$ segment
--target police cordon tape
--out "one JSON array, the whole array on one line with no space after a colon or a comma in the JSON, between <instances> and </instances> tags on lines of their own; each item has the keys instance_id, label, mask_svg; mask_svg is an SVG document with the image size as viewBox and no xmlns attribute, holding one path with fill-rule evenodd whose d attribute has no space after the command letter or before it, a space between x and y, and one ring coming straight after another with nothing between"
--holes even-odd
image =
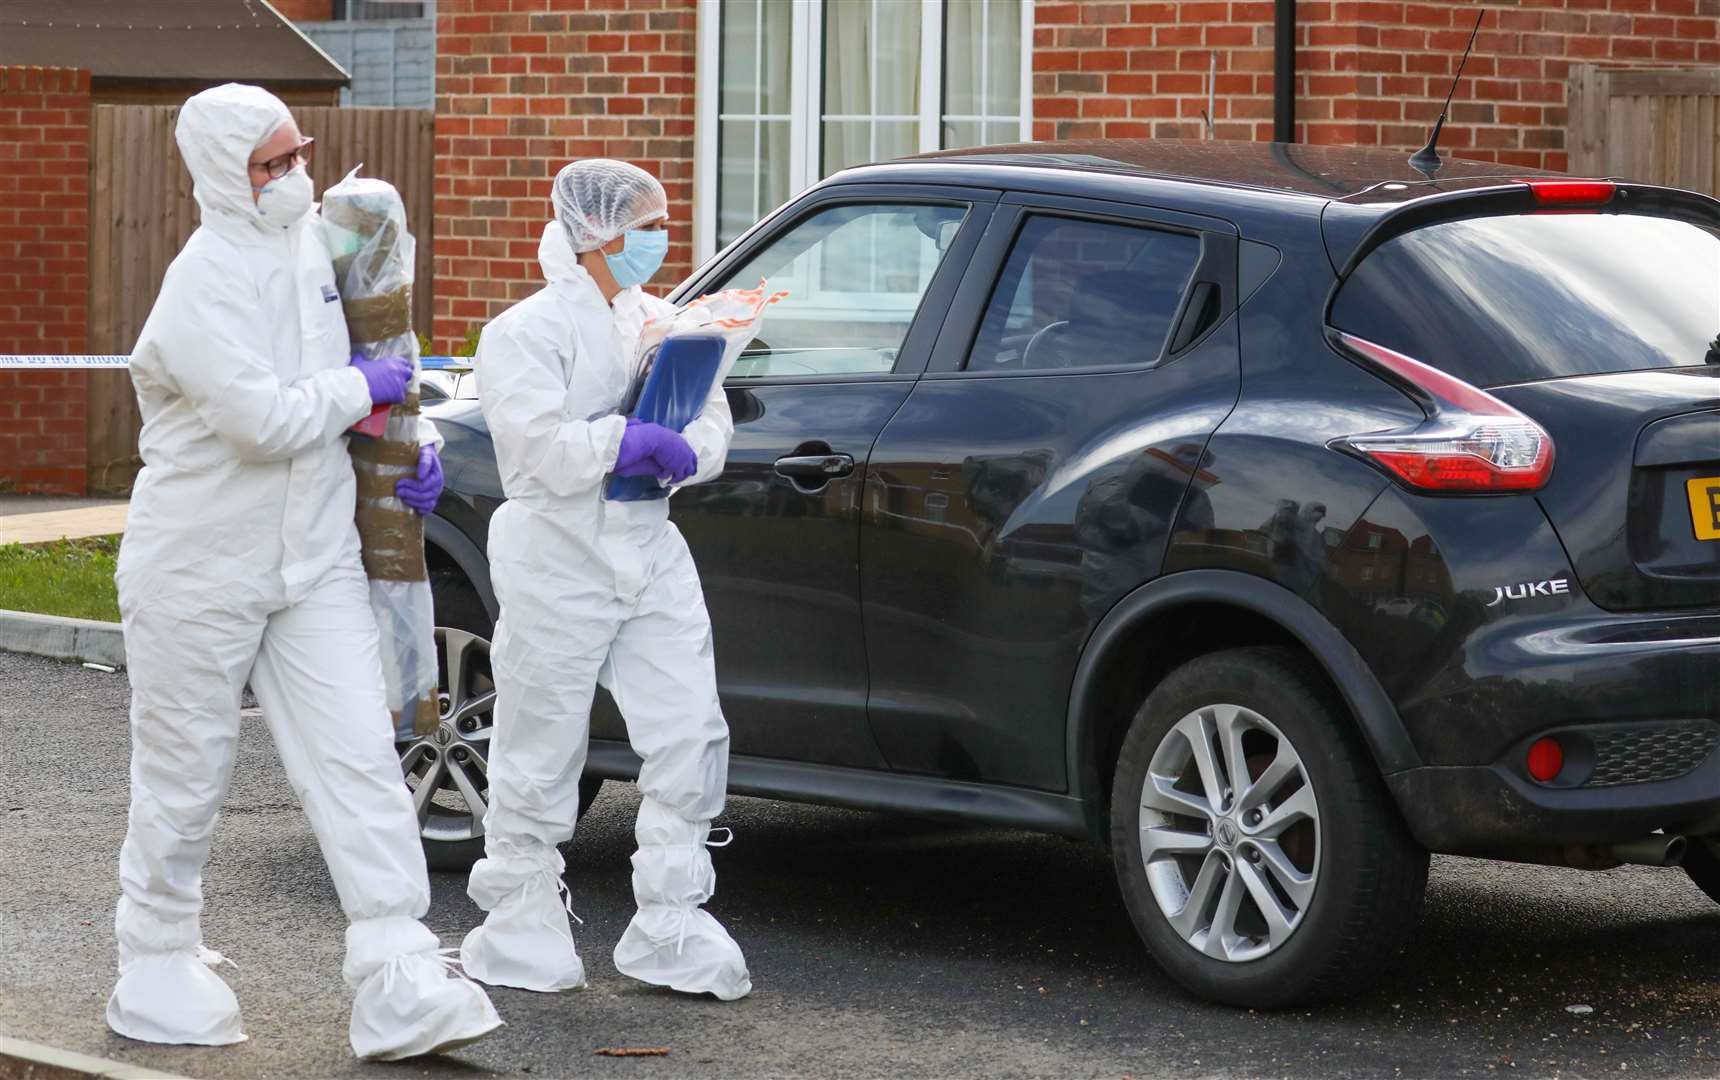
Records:
<instances>
[{"instance_id":1,"label":"police cordon tape","mask_svg":"<svg viewBox=\"0 0 1720 1080\"><path fill-rule=\"evenodd\" d=\"M129 364L129 355L34 355L0 354L0 369L97 369L126 368Z\"/></svg>"}]
</instances>

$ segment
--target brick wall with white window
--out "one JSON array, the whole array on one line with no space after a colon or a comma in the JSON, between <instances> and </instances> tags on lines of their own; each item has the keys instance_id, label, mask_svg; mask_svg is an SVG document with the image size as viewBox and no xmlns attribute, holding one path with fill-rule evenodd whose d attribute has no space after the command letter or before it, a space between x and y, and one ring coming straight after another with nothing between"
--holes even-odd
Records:
<instances>
[{"instance_id":1,"label":"brick wall with white window","mask_svg":"<svg viewBox=\"0 0 1720 1080\"><path fill-rule=\"evenodd\" d=\"M700 258L806 186L849 164L943 147L1016 140L1026 136L1025 0L842 0L834 5L795 0L444 0L437 7L437 250L435 345L447 349L541 283L535 259L538 230L550 213L549 183L558 166L576 157L611 156L638 163L662 178L671 198L671 251L656 285L673 284Z\"/></svg>"},{"instance_id":2,"label":"brick wall with white window","mask_svg":"<svg viewBox=\"0 0 1720 1080\"><path fill-rule=\"evenodd\" d=\"M940 149L1020 141L1029 137L1028 67L1032 4L1023 0L843 0L834 4L807 0L700 0L696 250L706 255L736 237L758 217L819 180L849 166Z\"/></svg>"},{"instance_id":3,"label":"brick wall with white window","mask_svg":"<svg viewBox=\"0 0 1720 1080\"><path fill-rule=\"evenodd\" d=\"M934 149L1050 138L1202 137L1206 108L1218 139L1270 139L1273 134L1273 2L1267 0L445 0L438 7L437 345L446 348L539 283L534 252L554 170L572 157L602 155L629 159L659 174L671 193L673 247L657 284L666 285L791 196L846 165ZM1298 0L1296 140L1414 148L1426 137L1479 9L1487 16L1441 145L1463 156L1557 169L1565 167L1566 78L1573 63L1596 60L1627 66L1720 64L1720 0L1531 0L1478 4L1470 0Z\"/></svg>"},{"instance_id":4,"label":"brick wall with white window","mask_svg":"<svg viewBox=\"0 0 1720 1080\"><path fill-rule=\"evenodd\" d=\"M692 230L694 0L442 0L437 7L435 346L453 349L472 331L542 285L536 254L541 226L552 214L548 195L555 171L574 158L610 157L633 161L661 178L669 195L672 248L658 282L674 282L691 268Z\"/></svg>"}]
</instances>

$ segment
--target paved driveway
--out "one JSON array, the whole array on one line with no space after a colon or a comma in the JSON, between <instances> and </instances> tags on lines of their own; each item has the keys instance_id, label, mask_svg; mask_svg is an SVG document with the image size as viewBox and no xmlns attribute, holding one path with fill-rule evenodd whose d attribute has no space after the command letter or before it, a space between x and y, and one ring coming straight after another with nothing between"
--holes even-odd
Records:
<instances>
[{"instance_id":1,"label":"paved driveway","mask_svg":"<svg viewBox=\"0 0 1720 1080\"><path fill-rule=\"evenodd\" d=\"M63 539L117 534L124 531L129 503L123 500L0 495L0 544L48 542Z\"/></svg>"},{"instance_id":2,"label":"paved driveway","mask_svg":"<svg viewBox=\"0 0 1720 1080\"><path fill-rule=\"evenodd\" d=\"M246 721L235 782L207 878L206 939L231 957L251 1043L218 1051L146 1047L108 1034L100 1017L112 976L111 922L126 795L125 677L0 653L0 1033L198 1077L326 1076L439 1077L926 1076L1720 1076L1720 912L1678 872L1636 868L1594 874L1438 859L1419 943L1375 992L1346 1006L1267 1016L1193 1003L1148 964L1113 893L1107 858L1093 848L1063 840L905 818L735 799L725 819L739 840L716 856L720 883L713 908L748 950L756 992L741 1004L688 999L633 984L614 973L606 954L630 915L627 859L636 797L630 785L609 785L582 826L568 862L591 989L557 997L498 990L495 1001L510 1027L448 1060L362 1067L344 1049L348 994L339 976L343 928L332 889L259 721ZM437 875L430 923L450 946L478 919L458 876ZM669 1058L621 1060L593 1056L603 1046L669 1046Z\"/></svg>"}]
</instances>

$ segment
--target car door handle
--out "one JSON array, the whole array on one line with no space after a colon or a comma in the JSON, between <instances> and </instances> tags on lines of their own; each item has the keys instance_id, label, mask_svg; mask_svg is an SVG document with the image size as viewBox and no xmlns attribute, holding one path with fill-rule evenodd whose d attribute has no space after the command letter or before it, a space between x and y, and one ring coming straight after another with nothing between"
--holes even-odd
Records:
<instances>
[{"instance_id":1,"label":"car door handle","mask_svg":"<svg viewBox=\"0 0 1720 1080\"><path fill-rule=\"evenodd\" d=\"M820 483L852 474L855 467L855 460L848 454L825 454L806 456L791 456L778 459L775 463L775 471L779 475L792 480Z\"/></svg>"}]
</instances>

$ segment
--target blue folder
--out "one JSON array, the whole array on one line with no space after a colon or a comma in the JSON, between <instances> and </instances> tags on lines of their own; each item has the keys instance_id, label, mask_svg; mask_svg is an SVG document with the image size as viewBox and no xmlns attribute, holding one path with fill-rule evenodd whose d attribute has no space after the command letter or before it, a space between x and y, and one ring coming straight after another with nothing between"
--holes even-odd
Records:
<instances>
[{"instance_id":1,"label":"blue folder","mask_svg":"<svg viewBox=\"0 0 1720 1080\"><path fill-rule=\"evenodd\" d=\"M666 338L635 384L634 393L622 413L680 432L698 417L710 395L727 346L722 337L713 335L687 335ZM667 498L668 491L655 476L624 477L611 475L605 487L604 497L613 501L638 501Z\"/></svg>"}]
</instances>

